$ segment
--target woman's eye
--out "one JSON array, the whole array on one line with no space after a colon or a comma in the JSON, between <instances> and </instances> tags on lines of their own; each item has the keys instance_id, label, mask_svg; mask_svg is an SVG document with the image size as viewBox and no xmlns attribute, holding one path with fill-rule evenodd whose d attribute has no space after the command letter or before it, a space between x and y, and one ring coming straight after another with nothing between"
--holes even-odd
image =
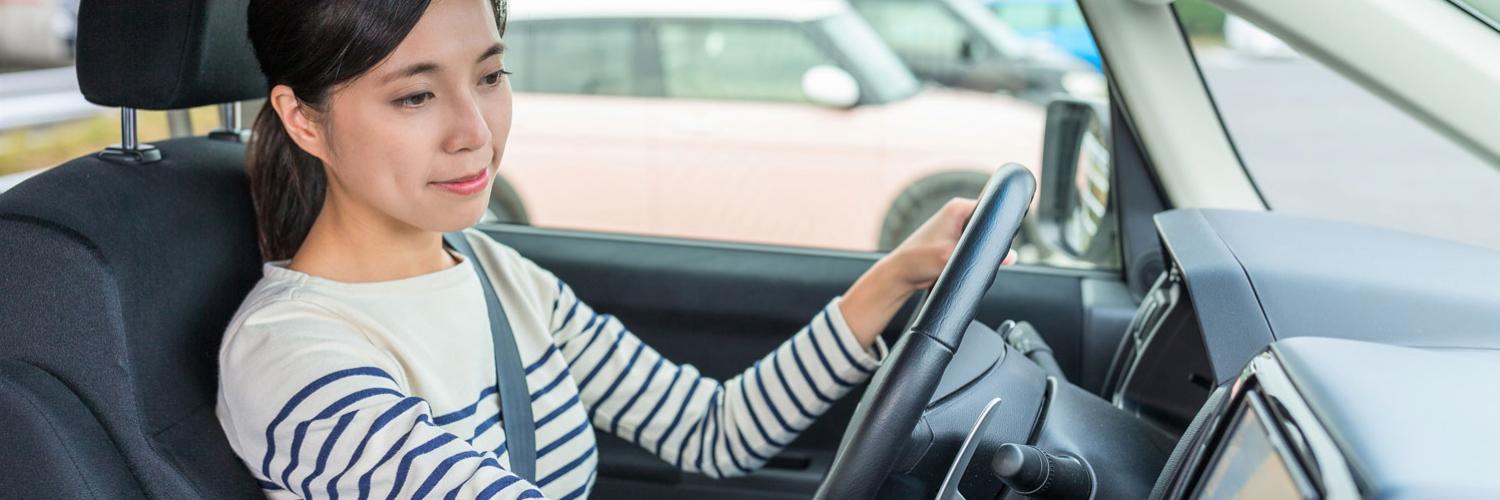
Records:
<instances>
[{"instance_id":1,"label":"woman's eye","mask_svg":"<svg viewBox=\"0 0 1500 500\"><path fill-rule=\"evenodd\" d=\"M502 69L489 74L482 78L481 83L487 86L495 86L499 84L504 75L509 75L513 73Z\"/></svg>"},{"instance_id":2,"label":"woman's eye","mask_svg":"<svg viewBox=\"0 0 1500 500\"><path fill-rule=\"evenodd\" d=\"M420 92L396 100L397 104L404 107L419 107L429 100L435 97L431 92Z\"/></svg>"}]
</instances>

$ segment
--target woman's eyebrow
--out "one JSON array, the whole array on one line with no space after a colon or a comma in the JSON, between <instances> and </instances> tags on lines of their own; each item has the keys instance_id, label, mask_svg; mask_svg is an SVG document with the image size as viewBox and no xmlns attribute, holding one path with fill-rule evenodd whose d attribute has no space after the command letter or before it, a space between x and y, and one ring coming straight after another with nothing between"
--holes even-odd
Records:
<instances>
[{"instance_id":1,"label":"woman's eyebrow","mask_svg":"<svg viewBox=\"0 0 1500 500\"><path fill-rule=\"evenodd\" d=\"M489 47L477 58L476 63L481 62L493 56L503 54L505 49L503 42L497 42Z\"/></svg>"},{"instance_id":2,"label":"woman's eyebrow","mask_svg":"<svg viewBox=\"0 0 1500 500\"><path fill-rule=\"evenodd\" d=\"M409 65L398 71L388 74L380 80L383 85L397 80L422 74L436 72L439 68L438 64L430 62L420 62Z\"/></svg>"},{"instance_id":3,"label":"woman's eyebrow","mask_svg":"<svg viewBox=\"0 0 1500 500\"><path fill-rule=\"evenodd\" d=\"M386 84L397 80L422 74L435 72L440 69L440 65L432 62L418 62L407 66L398 71L392 72L381 79L381 84ZM503 54L505 47L502 43L498 42L488 47L477 59L475 63L482 62L492 56Z\"/></svg>"}]
</instances>

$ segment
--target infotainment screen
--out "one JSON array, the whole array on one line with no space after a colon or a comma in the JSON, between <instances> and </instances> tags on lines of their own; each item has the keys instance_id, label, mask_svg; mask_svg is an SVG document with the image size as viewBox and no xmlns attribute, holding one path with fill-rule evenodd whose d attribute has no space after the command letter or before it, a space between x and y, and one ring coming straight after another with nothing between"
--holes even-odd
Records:
<instances>
[{"instance_id":1,"label":"infotainment screen","mask_svg":"<svg viewBox=\"0 0 1500 500\"><path fill-rule=\"evenodd\" d=\"M1304 489L1299 487L1300 482L1288 464L1281 451L1280 440L1267 425L1264 406L1253 393L1247 395L1230 429L1230 433L1221 446L1195 498L1206 499L1290 499L1305 498Z\"/></svg>"}]
</instances>

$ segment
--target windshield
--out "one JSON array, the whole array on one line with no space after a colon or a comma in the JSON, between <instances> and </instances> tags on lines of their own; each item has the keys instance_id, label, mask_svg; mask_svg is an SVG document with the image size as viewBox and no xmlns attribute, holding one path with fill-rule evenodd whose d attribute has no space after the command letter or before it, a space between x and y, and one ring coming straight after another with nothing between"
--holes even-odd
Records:
<instances>
[{"instance_id":1,"label":"windshield","mask_svg":"<svg viewBox=\"0 0 1500 500\"><path fill-rule=\"evenodd\" d=\"M1243 164L1271 209L1276 211L1378 225L1493 248L1500 247L1500 170L1378 97L1315 60L1297 53L1282 41L1250 23L1197 1L1178 1L1176 8L1191 41L1201 70Z\"/></svg>"},{"instance_id":2,"label":"windshield","mask_svg":"<svg viewBox=\"0 0 1500 500\"><path fill-rule=\"evenodd\" d=\"M920 82L864 20L851 10L823 20L822 24L832 40L849 59L854 71L861 73L875 102L889 102L902 100L920 91Z\"/></svg>"}]
</instances>

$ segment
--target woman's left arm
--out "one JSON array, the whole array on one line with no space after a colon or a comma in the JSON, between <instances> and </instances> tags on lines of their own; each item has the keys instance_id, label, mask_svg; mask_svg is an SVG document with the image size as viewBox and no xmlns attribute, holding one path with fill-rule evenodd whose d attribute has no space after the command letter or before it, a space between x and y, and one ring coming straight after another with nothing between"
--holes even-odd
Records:
<instances>
[{"instance_id":1,"label":"woman's left arm","mask_svg":"<svg viewBox=\"0 0 1500 500\"><path fill-rule=\"evenodd\" d=\"M552 324L554 340L567 361L593 425L637 444L684 470L718 477L740 475L760 467L789 443L844 394L871 375L886 351L878 336L913 291L932 285L945 263L975 203L971 200L954 200L860 278L844 296L831 300L805 327L745 371L723 383L700 375L695 366L673 364L641 341L613 317L596 313L558 281Z\"/></svg>"}]
</instances>

